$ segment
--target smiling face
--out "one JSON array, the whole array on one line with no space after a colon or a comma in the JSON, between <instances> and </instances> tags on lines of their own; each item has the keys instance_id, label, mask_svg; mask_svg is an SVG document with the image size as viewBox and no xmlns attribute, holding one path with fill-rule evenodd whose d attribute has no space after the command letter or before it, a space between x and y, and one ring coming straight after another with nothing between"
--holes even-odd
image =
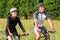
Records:
<instances>
[{"instance_id":1,"label":"smiling face","mask_svg":"<svg viewBox=\"0 0 60 40\"><path fill-rule=\"evenodd\" d=\"M40 6L38 9L40 13L43 13L44 11L44 6Z\"/></svg>"},{"instance_id":2,"label":"smiling face","mask_svg":"<svg viewBox=\"0 0 60 40\"><path fill-rule=\"evenodd\" d=\"M13 11L11 14L12 17L15 18L17 17L17 11Z\"/></svg>"}]
</instances>

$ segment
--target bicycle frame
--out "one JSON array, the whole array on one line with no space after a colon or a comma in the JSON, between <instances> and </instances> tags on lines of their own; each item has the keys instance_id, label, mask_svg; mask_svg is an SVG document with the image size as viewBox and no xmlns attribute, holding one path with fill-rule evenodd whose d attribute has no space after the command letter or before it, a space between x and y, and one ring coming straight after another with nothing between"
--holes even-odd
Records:
<instances>
[{"instance_id":1,"label":"bicycle frame","mask_svg":"<svg viewBox=\"0 0 60 40\"><path fill-rule=\"evenodd\" d=\"M44 40L47 40L46 35L46 33L44 33ZM54 35L52 36L56 36L53 34L56 32L48 31L50 33ZM55 40L55 39L54 38L54 40Z\"/></svg>"}]
</instances>

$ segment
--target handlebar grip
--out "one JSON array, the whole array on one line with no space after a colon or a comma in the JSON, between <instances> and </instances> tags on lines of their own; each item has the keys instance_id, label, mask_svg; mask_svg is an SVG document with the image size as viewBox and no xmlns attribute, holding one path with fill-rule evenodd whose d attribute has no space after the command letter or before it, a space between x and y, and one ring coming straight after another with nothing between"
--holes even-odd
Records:
<instances>
[{"instance_id":1,"label":"handlebar grip","mask_svg":"<svg viewBox=\"0 0 60 40\"><path fill-rule=\"evenodd\" d=\"M50 31L47 32L54 33L56 32Z\"/></svg>"},{"instance_id":2,"label":"handlebar grip","mask_svg":"<svg viewBox=\"0 0 60 40\"><path fill-rule=\"evenodd\" d=\"M19 35L21 36L25 36L30 34L28 34L24 35L25 34Z\"/></svg>"}]
</instances>

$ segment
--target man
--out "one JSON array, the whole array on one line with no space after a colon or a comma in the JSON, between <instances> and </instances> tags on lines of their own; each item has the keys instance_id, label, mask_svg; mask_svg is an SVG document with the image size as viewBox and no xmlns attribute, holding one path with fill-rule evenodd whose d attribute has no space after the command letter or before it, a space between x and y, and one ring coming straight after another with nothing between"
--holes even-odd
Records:
<instances>
[{"instance_id":1,"label":"man","mask_svg":"<svg viewBox=\"0 0 60 40\"><path fill-rule=\"evenodd\" d=\"M15 27L17 24L18 23L23 32L24 35L28 34L27 33L23 27L23 26L20 20L19 19L17 13L18 15L18 9L16 8L12 8L10 11L10 16L8 16L7 21L6 32L7 38L8 40L12 40L12 36L14 36L15 40L18 40L18 35L17 31Z\"/></svg>"},{"instance_id":2,"label":"man","mask_svg":"<svg viewBox=\"0 0 60 40\"><path fill-rule=\"evenodd\" d=\"M47 38L47 40L50 40L50 37L48 32L46 28L45 28L43 23L45 19L48 19L48 21L50 25L51 30L54 32L55 32L55 29L53 24L50 18L50 17L47 12L45 12L44 8L44 4L42 3L40 3L36 6L38 6L38 12L37 10L34 14L34 23L35 23L34 27L35 25L34 29L36 36L36 40L40 40L40 35L41 31L45 33Z\"/></svg>"}]
</instances>

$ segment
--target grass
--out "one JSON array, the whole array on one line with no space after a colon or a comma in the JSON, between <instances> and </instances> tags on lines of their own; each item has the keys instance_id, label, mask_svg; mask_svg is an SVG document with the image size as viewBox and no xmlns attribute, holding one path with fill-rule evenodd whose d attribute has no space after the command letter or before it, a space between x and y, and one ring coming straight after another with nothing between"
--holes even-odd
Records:
<instances>
[{"instance_id":1,"label":"grass","mask_svg":"<svg viewBox=\"0 0 60 40\"><path fill-rule=\"evenodd\" d=\"M30 35L28 36L23 36L22 35L21 40L34 40L35 38L34 27L33 23L34 23L33 19L29 19L31 20L21 20L22 23L25 29ZM50 36L51 40L60 40L60 21L53 20L54 25L56 29L56 33L54 34L50 34ZM6 19L0 19L0 40L5 40L6 38L5 32L6 24ZM23 33L17 24L16 28L18 32L18 34L22 34ZM47 19L44 23L47 29L50 30L49 23L48 24ZM40 39L43 40L43 38ZM54 35L56 36L53 36Z\"/></svg>"}]
</instances>

